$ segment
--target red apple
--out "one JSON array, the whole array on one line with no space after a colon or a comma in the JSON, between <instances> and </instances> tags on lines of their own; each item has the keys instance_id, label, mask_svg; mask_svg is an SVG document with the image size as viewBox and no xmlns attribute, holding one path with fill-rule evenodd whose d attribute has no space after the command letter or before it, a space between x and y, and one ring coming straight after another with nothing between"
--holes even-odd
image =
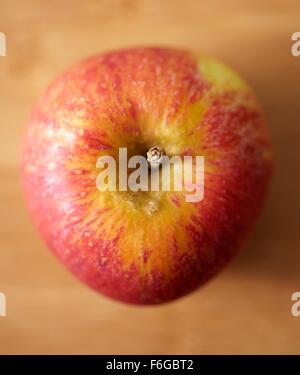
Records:
<instances>
[{"instance_id":1,"label":"red apple","mask_svg":"<svg viewBox=\"0 0 300 375\"><path fill-rule=\"evenodd\" d=\"M104 54L87 59L71 68L56 80L40 98L29 120L22 153L22 177L26 201L36 226L49 247L75 275L96 290L115 299L136 304L155 304L173 300L194 290L220 271L239 249L241 242L250 230L261 208L271 173L271 147L263 115L253 93L241 78L220 62L204 55L183 50L163 48L133 48ZM150 148L161 147L167 156L202 155L205 161L204 199L198 202L187 202L183 192L123 191L99 191L96 186L97 171L96 164L99 155L117 156L120 147L127 148L129 155L146 155Z\"/></svg>"}]
</instances>

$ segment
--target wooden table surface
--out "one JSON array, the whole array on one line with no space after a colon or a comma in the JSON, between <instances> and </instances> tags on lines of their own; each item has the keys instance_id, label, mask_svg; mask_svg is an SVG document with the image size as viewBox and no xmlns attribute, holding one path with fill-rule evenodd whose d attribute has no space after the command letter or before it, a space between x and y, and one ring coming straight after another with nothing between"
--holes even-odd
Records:
<instances>
[{"instance_id":1,"label":"wooden table surface","mask_svg":"<svg viewBox=\"0 0 300 375\"><path fill-rule=\"evenodd\" d=\"M1 202L0 221L0 291L7 295L7 317L0 317L0 353L110 353L114 354L225 353L300 353L300 319L291 315L291 296L294 291L300 291L300 175L300 59L291 55L291 34L300 29L300 1L242 1L150 0L138 1L126 0L76 1L0 0L0 30L7 36L7 57L0 57L0 118L1 126L0 149ZM88 55L119 47L150 44L188 47L204 51L222 59L237 69L255 89L265 110L272 133L276 157L276 170L265 208L253 234L242 252L225 271L202 289L176 302L159 307L134 307L121 304L100 296L83 285L65 270L49 252L36 234L24 206L18 180L18 157L21 132L27 116L36 99L48 83L67 66Z\"/></svg>"}]
</instances>

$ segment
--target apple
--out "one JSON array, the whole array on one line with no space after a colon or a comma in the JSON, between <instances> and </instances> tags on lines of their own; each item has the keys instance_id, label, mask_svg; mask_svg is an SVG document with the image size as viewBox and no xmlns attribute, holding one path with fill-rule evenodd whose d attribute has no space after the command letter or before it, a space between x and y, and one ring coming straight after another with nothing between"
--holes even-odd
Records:
<instances>
[{"instance_id":1,"label":"apple","mask_svg":"<svg viewBox=\"0 0 300 375\"><path fill-rule=\"evenodd\" d=\"M236 73L219 61L199 53L179 49L146 47L120 50L89 58L72 67L54 81L41 97L30 116L23 143L21 169L24 196L35 225L48 246L66 266L73 273L86 284L105 295L120 301L137 304L157 304L173 300L194 290L205 283L220 271L238 251L260 212L271 175L272 165L271 145L263 114L251 89ZM197 202L186 202L183 191L109 191L99 191L96 186L98 158L102 155L117 157L120 148L126 148L129 156L137 155L159 157L162 152L169 156L204 156L204 198Z\"/></svg>"}]
</instances>

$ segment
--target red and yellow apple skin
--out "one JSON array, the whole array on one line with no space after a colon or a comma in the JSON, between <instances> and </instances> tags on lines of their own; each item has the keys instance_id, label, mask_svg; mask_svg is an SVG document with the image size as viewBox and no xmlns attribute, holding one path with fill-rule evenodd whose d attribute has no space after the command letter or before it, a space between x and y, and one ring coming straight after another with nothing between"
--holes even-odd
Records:
<instances>
[{"instance_id":1,"label":"red and yellow apple skin","mask_svg":"<svg viewBox=\"0 0 300 375\"><path fill-rule=\"evenodd\" d=\"M71 68L56 80L41 97L31 115L26 132L22 154L22 180L27 204L38 229L48 246L77 277L96 290L117 300L137 304L156 304L173 300L194 290L215 275L236 253L242 241L251 228L261 208L271 173L271 147L262 112L252 92L240 77L220 62L207 56L183 50L163 48L134 48L104 54L90 58ZM161 146L168 156L201 155L205 157L205 180L204 199L196 203L185 202L185 192L100 192L96 186L96 178L99 172L96 167L97 158L102 155L112 155L117 158L119 147L127 147L129 155L144 155L152 146Z\"/></svg>"}]
</instances>

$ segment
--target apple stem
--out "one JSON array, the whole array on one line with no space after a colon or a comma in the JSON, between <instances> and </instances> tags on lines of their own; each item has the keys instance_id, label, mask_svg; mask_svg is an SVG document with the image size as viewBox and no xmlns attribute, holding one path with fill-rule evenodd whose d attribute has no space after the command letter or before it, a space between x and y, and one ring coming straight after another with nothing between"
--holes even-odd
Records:
<instances>
[{"instance_id":1,"label":"apple stem","mask_svg":"<svg viewBox=\"0 0 300 375\"><path fill-rule=\"evenodd\" d=\"M164 154L164 150L161 148L157 146L153 146L155 147L150 148L148 152L147 153L147 160L149 164L150 167L158 166L161 164L162 158Z\"/></svg>"}]
</instances>

